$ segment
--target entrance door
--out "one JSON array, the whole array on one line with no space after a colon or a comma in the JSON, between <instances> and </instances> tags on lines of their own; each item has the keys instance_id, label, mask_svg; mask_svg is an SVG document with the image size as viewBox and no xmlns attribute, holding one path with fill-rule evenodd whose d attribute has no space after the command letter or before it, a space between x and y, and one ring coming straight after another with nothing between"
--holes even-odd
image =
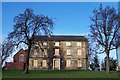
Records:
<instances>
[{"instance_id":1,"label":"entrance door","mask_svg":"<svg viewBox=\"0 0 120 80\"><path fill-rule=\"evenodd\" d=\"M60 70L60 59L53 59L53 69L56 69Z\"/></svg>"}]
</instances>

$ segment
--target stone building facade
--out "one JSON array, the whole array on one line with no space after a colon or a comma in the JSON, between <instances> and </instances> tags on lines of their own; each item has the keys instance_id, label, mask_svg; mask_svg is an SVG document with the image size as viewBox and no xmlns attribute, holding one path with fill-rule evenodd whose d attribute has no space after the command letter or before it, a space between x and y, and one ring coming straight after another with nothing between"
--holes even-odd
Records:
<instances>
[{"instance_id":1,"label":"stone building facade","mask_svg":"<svg viewBox=\"0 0 120 80\"><path fill-rule=\"evenodd\" d=\"M86 37L82 36L64 36L56 35L58 36L53 35L55 36L36 36L34 41L34 45L32 47L29 60L29 69L32 70L48 69L59 70L64 69L62 70L66 69L70 69L68 70L75 69L87 69L87 63L88 47L88 39L87 41Z\"/></svg>"}]
</instances>

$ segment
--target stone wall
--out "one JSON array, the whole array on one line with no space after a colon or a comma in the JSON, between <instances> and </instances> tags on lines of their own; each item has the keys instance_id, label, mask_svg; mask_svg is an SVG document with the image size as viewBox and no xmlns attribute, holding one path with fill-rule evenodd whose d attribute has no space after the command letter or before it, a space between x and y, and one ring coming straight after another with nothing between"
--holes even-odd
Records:
<instances>
[{"instance_id":1,"label":"stone wall","mask_svg":"<svg viewBox=\"0 0 120 80\"><path fill-rule=\"evenodd\" d=\"M88 50L88 46L87 42L82 42L81 48L80 46L77 46L77 42L80 42L78 41L58 41L60 45L57 47L54 46L55 42L58 42L56 41L49 41L51 42L47 42L47 46L43 46L43 45L40 47L36 45L36 44L40 44L39 45L43 43L44 42L35 42L37 43L33 46L30 54L30 57L29 64L30 62L29 69L33 70L36 69L52 69L53 67L53 62L52 60L56 58L56 59L60 59L60 69L86 69L87 67L87 58ZM66 67L66 60L69 59L71 60L71 66L70 68ZM41 66L43 65L42 60L43 62L43 59L47 60L47 66L45 67ZM56 48L59 49L59 53L60 55L58 56L53 55L55 54L55 50ZM79 48L82 52L83 53L79 56L77 55L77 51ZM80 67L79 68L77 64L78 60L81 60L82 66ZM71 55L67 56L69 55L66 55L67 48L68 49L70 49ZM47 55L44 55L43 53L43 49L47 49ZM34 66L34 60L38 60L37 65L38 66ZM71 46L66 46L66 42L70 42L71 44ZM36 49L38 54L35 55L35 49ZM37 48L35 47L37 46ZM42 47L42 51L41 49Z\"/></svg>"}]
</instances>

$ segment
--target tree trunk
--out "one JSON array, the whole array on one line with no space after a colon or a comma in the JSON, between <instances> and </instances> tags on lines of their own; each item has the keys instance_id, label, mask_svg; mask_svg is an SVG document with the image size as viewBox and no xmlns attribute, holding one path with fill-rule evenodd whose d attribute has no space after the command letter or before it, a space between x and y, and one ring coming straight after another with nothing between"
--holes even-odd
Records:
<instances>
[{"instance_id":1,"label":"tree trunk","mask_svg":"<svg viewBox=\"0 0 120 80\"><path fill-rule=\"evenodd\" d=\"M23 73L28 74L29 72L29 58L31 47L31 41L28 46L27 58L26 59L25 72Z\"/></svg>"},{"instance_id":2,"label":"tree trunk","mask_svg":"<svg viewBox=\"0 0 120 80\"><path fill-rule=\"evenodd\" d=\"M106 55L106 73L110 73L110 64L109 61L110 63L109 58L109 50L107 50Z\"/></svg>"}]
</instances>

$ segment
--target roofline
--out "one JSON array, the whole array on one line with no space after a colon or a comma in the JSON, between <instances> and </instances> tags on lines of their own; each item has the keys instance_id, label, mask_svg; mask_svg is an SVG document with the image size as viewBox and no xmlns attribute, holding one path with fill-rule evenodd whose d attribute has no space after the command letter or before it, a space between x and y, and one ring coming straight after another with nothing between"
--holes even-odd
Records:
<instances>
[{"instance_id":1,"label":"roofline","mask_svg":"<svg viewBox=\"0 0 120 80\"><path fill-rule=\"evenodd\" d=\"M50 35L51 36L56 36L60 37L58 36L62 37L64 36L67 37L85 37L86 38L84 34L84 36L76 35ZM48 36L49 38L49 35L40 35L36 35L37 37L42 36Z\"/></svg>"},{"instance_id":2,"label":"roofline","mask_svg":"<svg viewBox=\"0 0 120 80\"><path fill-rule=\"evenodd\" d=\"M18 54L21 50L25 50L22 48L13 56L14 59L14 56Z\"/></svg>"},{"instance_id":3,"label":"roofline","mask_svg":"<svg viewBox=\"0 0 120 80\"><path fill-rule=\"evenodd\" d=\"M47 40L54 41L79 41L79 40L88 42L88 38L87 40L86 36L73 35L49 35L51 36L47 35L38 35L34 36L36 37L36 40L33 41L46 41L46 38L45 40L39 39L41 40L37 39L38 38L41 37L45 37L49 39ZM66 37L64 38L69 37L70 38L71 37L75 38L76 37L80 38L81 36L81 39L79 39L73 40L75 39L71 40L63 40L65 39L61 40L57 39L59 40L54 39L56 40L52 39L54 40L50 39L50 37L54 37L52 38L57 37L57 38L60 37Z\"/></svg>"}]
</instances>

